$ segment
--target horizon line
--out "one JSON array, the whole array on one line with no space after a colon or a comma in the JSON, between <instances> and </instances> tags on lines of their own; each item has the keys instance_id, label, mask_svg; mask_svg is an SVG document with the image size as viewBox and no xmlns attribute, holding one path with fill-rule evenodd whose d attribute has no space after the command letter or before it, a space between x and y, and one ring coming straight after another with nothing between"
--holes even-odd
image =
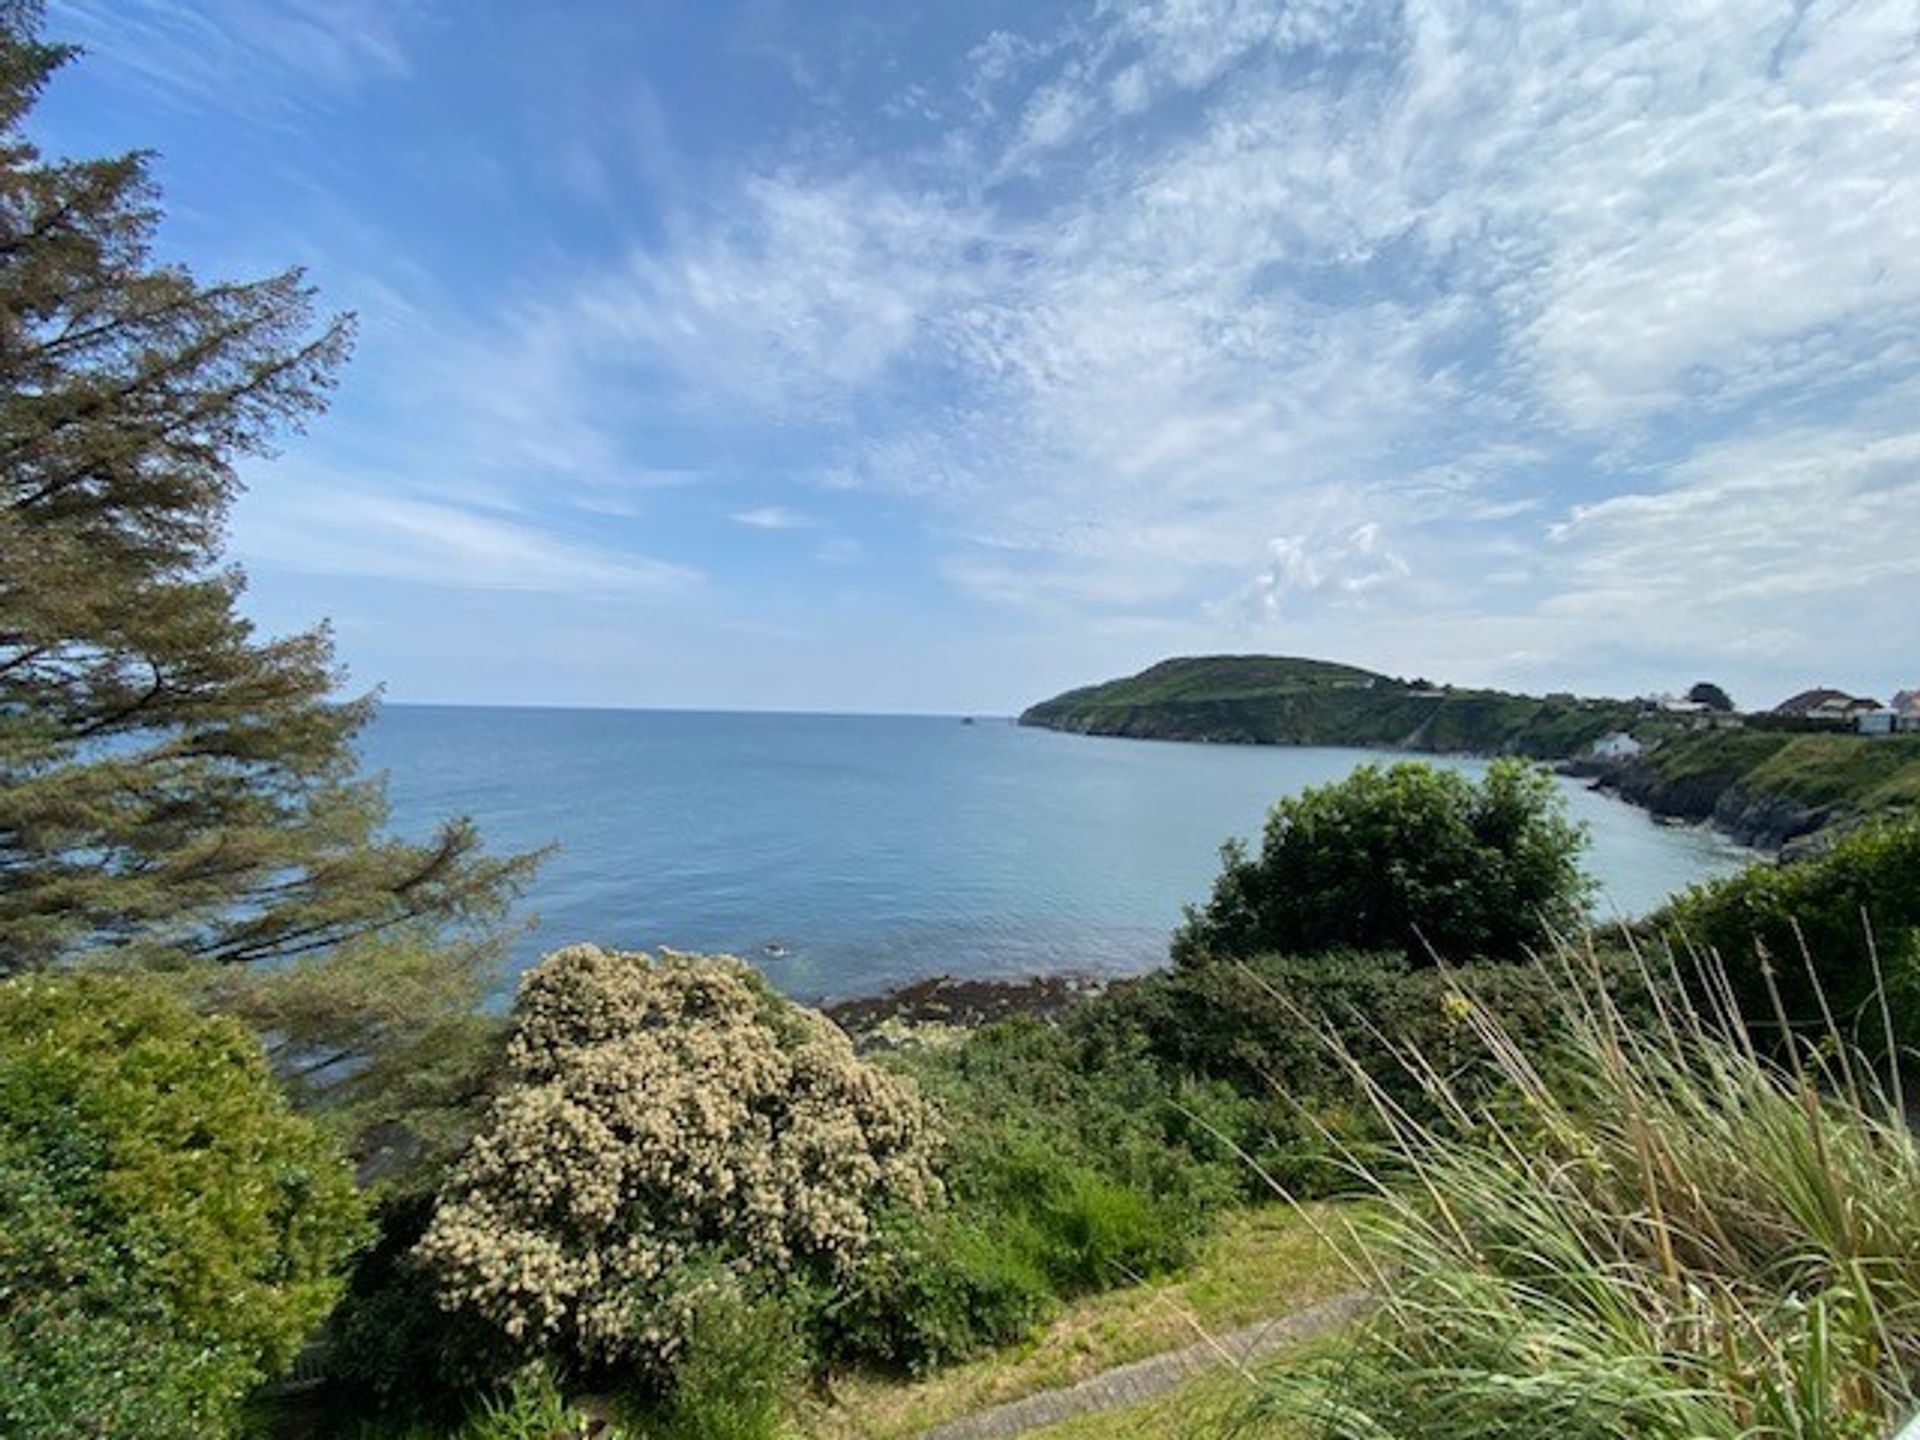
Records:
<instances>
[{"instance_id":1,"label":"horizon line","mask_svg":"<svg viewBox=\"0 0 1920 1440\"><path fill-rule=\"evenodd\" d=\"M853 710L694 705L641 705L579 702L499 702L424 700L392 700L380 698L379 709L402 708L549 710L615 713L645 713L698 715L751 715L834 718L899 718L1016 720L1019 712L984 710Z\"/></svg>"}]
</instances>

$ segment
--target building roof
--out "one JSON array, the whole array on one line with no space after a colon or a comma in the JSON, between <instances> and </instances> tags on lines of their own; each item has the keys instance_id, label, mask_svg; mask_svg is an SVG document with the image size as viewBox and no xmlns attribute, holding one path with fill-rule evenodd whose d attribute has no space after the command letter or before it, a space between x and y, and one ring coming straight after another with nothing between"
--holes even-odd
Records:
<instances>
[{"instance_id":1,"label":"building roof","mask_svg":"<svg viewBox=\"0 0 1920 1440\"><path fill-rule=\"evenodd\" d=\"M1808 716L1822 710L1831 712L1837 709L1854 707L1877 708L1878 702L1867 698L1851 696L1845 692L1827 687L1817 687L1796 694L1775 707L1772 713L1784 715Z\"/></svg>"}]
</instances>

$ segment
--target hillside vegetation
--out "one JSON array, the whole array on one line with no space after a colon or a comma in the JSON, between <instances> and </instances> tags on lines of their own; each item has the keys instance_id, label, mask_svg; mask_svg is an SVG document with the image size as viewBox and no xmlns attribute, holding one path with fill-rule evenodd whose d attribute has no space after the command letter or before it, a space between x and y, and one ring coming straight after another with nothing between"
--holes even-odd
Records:
<instances>
[{"instance_id":1,"label":"hillside vegetation","mask_svg":"<svg viewBox=\"0 0 1920 1440\"><path fill-rule=\"evenodd\" d=\"M1873 817L1894 818L1920 813L1920 734L1868 738L1854 735L1712 730L1673 734L1607 776L1608 787L1659 815L1688 820L1708 820L1746 843L1773 847L1812 832Z\"/></svg>"},{"instance_id":2,"label":"hillside vegetation","mask_svg":"<svg viewBox=\"0 0 1920 1440\"><path fill-rule=\"evenodd\" d=\"M1289 657L1215 656L1169 659L1131 677L1073 690L1029 708L1020 718L1021 724L1084 734L1191 741L1387 747L1443 753L1516 754L1542 759L1572 758L1603 735L1631 723L1638 708L1630 702L1559 697L1540 698L1495 691L1428 686L1337 663Z\"/></svg>"},{"instance_id":3,"label":"hillside vegetation","mask_svg":"<svg viewBox=\"0 0 1920 1440\"><path fill-rule=\"evenodd\" d=\"M1807 733L1766 724L1771 717L1752 717L1750 728L1690 730L1685 719L1649 710L1638 701L1558 695L1538 697L1409 681L1338 663L1288 657L1216 656L1168 659L1133 676L1066 692L1027 709L1020 724L1082 734L1221 743L1380 747L1440 754L1515 755L1544 761L1579 762L1606 787L1666 818L1711 822L1743 843L1772 848L1828 827L1920 813L1920 736L1865 737L1849 733ZM1647 748L1635 759L1602 764L1589 758L1594 741L1617 730L1631 734Z\"/></svg>"}]
</instances>

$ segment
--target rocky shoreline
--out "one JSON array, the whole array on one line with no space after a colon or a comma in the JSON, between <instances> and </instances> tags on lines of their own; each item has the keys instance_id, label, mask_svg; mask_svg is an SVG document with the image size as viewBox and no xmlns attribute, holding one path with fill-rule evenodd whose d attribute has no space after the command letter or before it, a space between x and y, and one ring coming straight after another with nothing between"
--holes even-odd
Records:
<instances>
[{"instance_id":1,"label":"rocky shoreline","mask_svg":"<svg viewBox=\"0 0 1920 1440\"><path fill-rule=\"evenodd\" d=\"M904 1042L912 1033L924 1041L929 1032L966 1030L1020 1015L1053 1021L1106 989L1108 982L1089 975L1069 973L1014 978L964 978L946 975L925 978L873 995L830 1001L820 1009L864 1048L890 1048Z\"/></svg>"},{"instance_id":2,"label":"rocky shoreline","mask_svg":"<svg viewBox=\"0 0 1920 1440\"><path fill-rule=\"evenodd\" d=\"M1736 786L1725 788L1695 784L1667 784L1645 770L1626 766L1609 769L1594 781L1595 788L1642 808L1659 820L1707 825L1739 844L1759 851L1786 854L1815 844L1814 837L1829 823L1829 814L1781 796L1750 794Z\"/></svg>"}]
</instances>

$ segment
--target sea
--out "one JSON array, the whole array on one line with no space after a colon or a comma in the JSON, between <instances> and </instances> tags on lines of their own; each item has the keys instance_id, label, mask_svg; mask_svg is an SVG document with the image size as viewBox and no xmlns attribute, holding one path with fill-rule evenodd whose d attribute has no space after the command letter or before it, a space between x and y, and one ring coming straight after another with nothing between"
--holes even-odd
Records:
<instances>
[{"instance_id":1,"label":"sea","mask_svg":"<svg viewBox=\"0 0 1920 1440\"><path fill-rule=\"evenodd\" d=\"M365 761L387 773L394 830L420 838L443 816L472 815L496 852L557 846L518 908L508 977L564 943L734 953L754 963L784 992L811 1003L871 994L923 977L1018 978L1057 972L1108 978L1161 966L1184 904L1205 900L1228 837L1254 838L1275 800L1396 756L1379 750L1212 745L1085 737L1020 727L1005 717L934 717L386 705L361 739ZM1666 825L1575 780L1561 779L1569 810L1592 834L1585 865L1601 884L1600 917L1642 915L1683 886L1734 870L1752 855L1706 830ZM1485 761L1421 756L1474 775Z\"/></svg>"}]
</instances>

